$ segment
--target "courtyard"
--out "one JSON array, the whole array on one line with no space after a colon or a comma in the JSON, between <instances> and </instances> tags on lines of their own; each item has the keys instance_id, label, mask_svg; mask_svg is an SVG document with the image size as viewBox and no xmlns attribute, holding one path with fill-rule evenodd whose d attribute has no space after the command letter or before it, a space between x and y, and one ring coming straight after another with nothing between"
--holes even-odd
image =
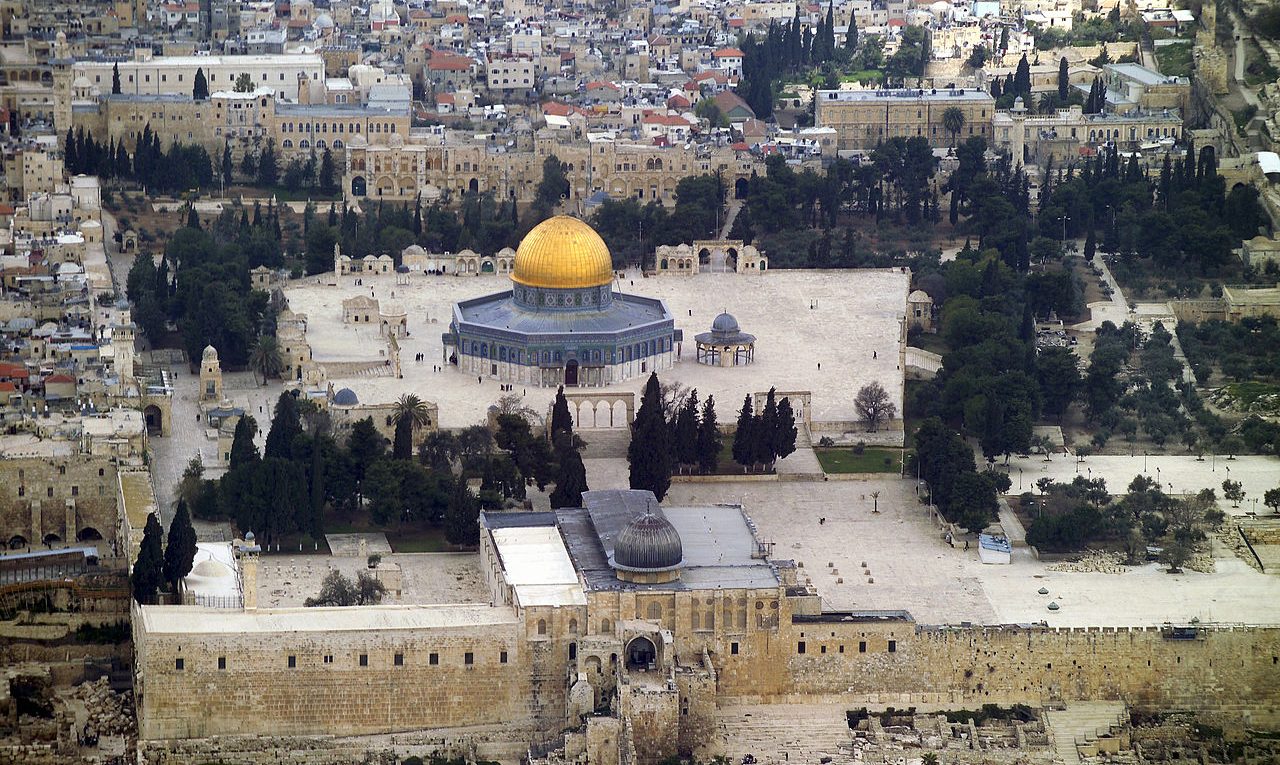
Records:
<instances>
[{"instance_id":1,"label":"courtyard","mask_svg":"<svg viewBox=\"0 0 1280 765\"><path fill-rule=\"evenodd\" d=\"M849 271L770 271L762 275L714 274L644 278L637 270L627 271L615 284L618 291L663 299L685 337L681 355L673 370L659 374L664 381L675 380L699 391L700 396L715 395L720 422L731 422L745 394L768 390L812 392L810 415L814 421L855 421L853 396L862 385L879 381L901 413L903 389L899 342L910 275L894 268ZM308 317L307 337L316 362L386 360L387 344L374 327L342 323L342 300L361 294L404 306L408 315L410 336L400 341L403 379L364 376L331 379L336 388L349 387L366 403L392 401L407 392L438 403L442 428L464 427L482 421L488 407L504 394L496 380L478 380L447 365L441 335L448 330L454 302L510 289L506 276L485 275L470 277L386 274L339 277L337 286L327 286L332 274L292 284L285 292L291 309ZM693 336L706 330L722 310L735 315L744 331L757 336L755 362L751 367L711 367L696 363ZM515 386L513 391L537 412L547 412L555 390ZM643 375L608 389L641 392L647 376Z\"/></svg>"}]
</instances>

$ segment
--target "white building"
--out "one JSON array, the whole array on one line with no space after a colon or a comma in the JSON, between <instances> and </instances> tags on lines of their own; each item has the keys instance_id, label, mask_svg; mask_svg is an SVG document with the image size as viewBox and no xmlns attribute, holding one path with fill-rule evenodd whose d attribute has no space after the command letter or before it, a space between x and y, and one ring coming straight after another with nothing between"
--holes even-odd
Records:
<instances>
[{"instance_id":1,"label":"white building","mask_svg":"<svg viewBox=\"0 0 1280 765\"><path fill-rule=\"evenodd\" d=\"M122 94L163 94L192 95L197 69L203 72L210 91L231 90L240 74L247 74L256 88L271 88L277 97L286 100L298 100L300 79L305 78L311 91L310 96L319 102L323 100L322 86L325 79L325 66L323 58L317 54L277 55L187 56L153 57L149 51L138 50L132 60L114 62L107 60L80 60L73 65L74 77L84 76L100 93L111 93L114 67L118 67Z\"/></svg>"}]
</instances>

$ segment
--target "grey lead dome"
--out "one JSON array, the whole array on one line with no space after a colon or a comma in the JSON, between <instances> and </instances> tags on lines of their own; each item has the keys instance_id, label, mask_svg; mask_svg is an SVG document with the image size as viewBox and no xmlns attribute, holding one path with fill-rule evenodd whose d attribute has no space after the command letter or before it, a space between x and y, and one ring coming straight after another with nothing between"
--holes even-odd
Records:
<instances>
[{"instance_id":1,"label":"grey lead dome","mask_svg":"<svg viewBox=\"0 0 1280 765\"><path fill-rule=\"evenodd\" d=\"M630 521L618 535L614 547L614 562L617 567L626 570L665 570L679 567L683 558L682 542L674 526L664 517L647 512Z\"/></svg>"}]
</instances>

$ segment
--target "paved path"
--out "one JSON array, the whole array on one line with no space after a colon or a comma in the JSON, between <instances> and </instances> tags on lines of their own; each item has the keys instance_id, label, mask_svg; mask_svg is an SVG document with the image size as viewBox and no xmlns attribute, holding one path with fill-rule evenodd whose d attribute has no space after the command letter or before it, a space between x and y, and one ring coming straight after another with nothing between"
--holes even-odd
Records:
<instances>
[{"instance_id":1,"label":"paved path","mask_svg":"<svg viewBox=\"0 0 1280 765\"><path fill-rule=\"evenodd\" d=\"M1125 321L1129 319L1129 309L1128 304L1121 289L1101 255L1097 254L1091 262L1102 271L1102 279L1108 284L1112 291L1110 300L1089 303L1090 320L1074 325L1073 329L1089 332L1095 332L1104 321L1110 321L1118 327Z\"/></svg>"},{"instance_id":2,"label":"paved path","mask_svg":"<svg viewBox=\"0 0 1280 765\"><path fill-rule=\"evenodd\" d=\"M737 216L744 204L743 200L737 199L731 199L728 204L727 213L724 223L719 233L720 240L728 240L732 228Z\"/></svg>"},{"instance_id":3,"label":"paved path","mask_svg":"<svg viewBox=\"0 0 1280 765\"><path fill-rule=\"evenodd\" d=\"M1078 463L1071 455L1055 455L1048 463L1039 455L1024 458L1012 457L1007 466L997 462L997 470L1007 470L1012 482L1011 493L1034 492L1037 479L1048 477L1059 482L1070 482L1078 475L1104 478L1110 492L1123 492L1136 475L1142 475L1158 480L1166 492L1179 495L1195 493L1204 488L1213 488L1219 498L1219 507L1229 514L1240 515L1255 511L1258 515L1272 515L1270 510L1261 504L1263 493L1280 485L1280 457L1261 455L1238 456L1231 460L1221 455L1205 455L1202 462L1192 455L1144 455L1138 452L1135 456L1113 455L1092 455ZM1238 509L1222 499L1222 483L1226 480L1240 481L1247 497Z\"/></svg>"}]
</instances>

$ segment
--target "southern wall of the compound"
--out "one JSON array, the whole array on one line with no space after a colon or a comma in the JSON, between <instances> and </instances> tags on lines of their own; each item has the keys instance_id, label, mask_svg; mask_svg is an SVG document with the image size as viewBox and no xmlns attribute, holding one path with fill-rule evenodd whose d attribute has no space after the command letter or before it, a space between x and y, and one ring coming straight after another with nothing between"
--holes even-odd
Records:
<instances>
[{"instance_id":1,"label":"southern wall of the compound","mask_svg":"<svg viewBox=\"0 0 1280 765\"><path fill-rule=\"evenodd\" d=\"M351 735L470 726L501 723L513 730L533 730L531 672L535 644L526 644L519 623L459 627L302 633L190 634L149 634L137 644L139 724L143 740L250 734L293 735Z\"/></svg>"}]
</instances>

